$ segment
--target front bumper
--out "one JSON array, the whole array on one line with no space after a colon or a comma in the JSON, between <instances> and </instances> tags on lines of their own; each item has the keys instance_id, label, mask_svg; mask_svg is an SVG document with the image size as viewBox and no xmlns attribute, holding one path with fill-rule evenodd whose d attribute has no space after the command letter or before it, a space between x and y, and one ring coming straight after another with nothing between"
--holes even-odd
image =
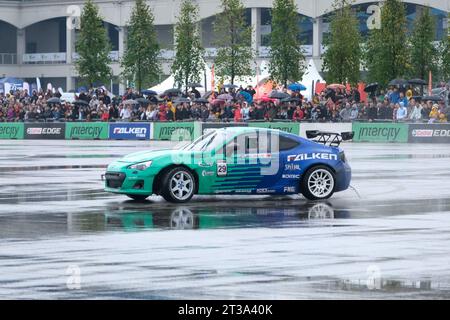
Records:
<instances>
[{"instance_id":1,"label":"front bumper","mask_svg":"<svg viewBox=\"0 0 450 320\"><path fill-rule=\"evenodd\" d=\"M125 169L122 171L107 171L102 177L102 181L104 176L105 184L103 189L107 192L120 194L141 195L149 195L153 194L153 182L156 174L152 174L146 171L139 171L133 170Z\"/></svg>"}]
</instances>

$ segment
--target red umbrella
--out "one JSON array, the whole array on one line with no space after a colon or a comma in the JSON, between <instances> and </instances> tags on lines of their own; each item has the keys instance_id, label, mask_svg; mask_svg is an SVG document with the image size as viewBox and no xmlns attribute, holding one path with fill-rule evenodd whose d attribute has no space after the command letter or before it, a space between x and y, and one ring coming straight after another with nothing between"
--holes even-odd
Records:
<instances>
[{"instance_id":1,"label":"red umbrella","mask_svg":"<svg viewBox=\"0 0 450 320\"><path fill-rule=\"evenodd\" d=\"M334 89L345 89L346 87L345 85L341 84L331 84L327 86L327 88Z\"/></svg>"},{"instance_id":2,"label":"red umbrella","mask_svg":"<svg viewBox=\"0 0 450 320\"><path fill-rule=\"evenodd\" d=\"M262 102L273 102L277 99L273 99L269 97L266 95L262 96L261 98L257 99Z\"/></svg>"},{"instance_id":3,"label":"red umbrella","mask_svg":"<svg viewBox=\"0 0 450 320\"><path fill-rule=\"evenodd\" d=\"M219 99L215 99L213 100L212 100L211 104L214 105L226 104L224 103L227 101Z\"/></svg>"}]
</instances>

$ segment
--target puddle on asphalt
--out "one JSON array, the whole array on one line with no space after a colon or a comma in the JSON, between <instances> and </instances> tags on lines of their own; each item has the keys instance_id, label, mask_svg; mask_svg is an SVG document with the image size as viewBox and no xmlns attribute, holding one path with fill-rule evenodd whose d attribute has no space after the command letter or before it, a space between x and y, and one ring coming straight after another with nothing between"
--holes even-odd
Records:
<instances>
[{"instance_id":1,"label":"puddle on asphalt","mask_svg":"<svg viewBox=\"0 0 450 320\"><path fill-rule=\"evenodd\" d=\"M0 238L36 238L82 234L94 234L108 232L122 232L184 230L257 228L332 227L339 227L351 225L351 219L364 219L400 215L422 214L429 212L439 212L450 211L450 200L427 200L367 203L363 201L340 202L336 201L322 202L309 202L300 199L280 198L272 199L265 197L249 204L248 200L235 200L231 208L227 202L205 198L182 205L169 204L163 201L156 202L152 201L136 202L132 201L112 202L76 212L66 212L58 210L49 213L48 205L40 204L41 210L44 206L46 211L41 211L39 207L35 207L35 212L10 212L0 215ZM102 193L97 194L90 192L78 195L84 199L99 197ZM77 195L72 194L72 199L76 199Z\"/></svg>"}]
</instances>

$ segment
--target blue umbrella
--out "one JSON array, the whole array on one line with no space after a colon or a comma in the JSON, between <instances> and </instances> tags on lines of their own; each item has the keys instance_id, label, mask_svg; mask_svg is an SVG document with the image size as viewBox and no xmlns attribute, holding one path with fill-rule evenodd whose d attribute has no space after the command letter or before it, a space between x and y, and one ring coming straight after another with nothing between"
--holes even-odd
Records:
<instances>
[{"instance_id":1,"label":"blue umbrella","mask_svg":"<svg viewBox=\"0 0 450 320\"><path fill-rule=\"evenodd\" d=\"M157 95L159 94L155 91L147 89L148 90L144 90L143 89L142 94L147 95Z\"/></svg>"},{"instance_id":2,"label":"blue umbrella","mask_svg":"<svg viewBox=\"0 0 450 320\"><path fill-rule=\"evenodd\" d=\"M307 89L305 86L299 83L293 83L289 85L288 84L288 89L292 91L303 91Z\"/></svg>"},{"instance_id":3,"label":"blue umbrella","mask_svg":"<svg viewBox=\"0 0 450 320\"><path fill-rule=\"evenodd\" d=\"M253 101L253 97L248 92L244 91L240 91L238 95L241 95L248 103L252 103Z\"/></svg>"}]
</instances>

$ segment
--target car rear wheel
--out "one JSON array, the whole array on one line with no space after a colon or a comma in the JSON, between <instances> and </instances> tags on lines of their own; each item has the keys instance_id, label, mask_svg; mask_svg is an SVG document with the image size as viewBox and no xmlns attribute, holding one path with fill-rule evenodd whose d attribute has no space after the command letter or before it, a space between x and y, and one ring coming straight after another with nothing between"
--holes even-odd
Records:
<instances>
[{"instance_id":1,"label":"car rear wheel","mask_svg":"<svg viewBox=\"0 0 450 320\"><path fill-rule=\"evenodd\" d=\"M186 202L190 200L194 194L195 186L195 179L192 173L187 169L183 167L175 167L167 172L162 179L162 183L161 194L166 201L178 203L182 203Z\"/></svg>"},{"instance_id":2,"label":"car rear wheel","mask_svg":"<svg viewBox=\"0 0 450 320\"><path fill-rule=\"evenodd\" d=\"M316 166L309 169L305 174L301 182L301 192L307 199L312 200L321 200L330 198L333 195L335 187L335 176L333 172L328 167L324 166Z\"/></svg>"},{"instance_id":3,"label":"car rear wheel","mask_svg":"<svg viewBox=\"0 0 450 320\"><path fill-rule=\"evenodd\" d=\"M135 195L127 194L128 197L136 201L142 201L146 199L147 197L148 199L148 195Z\"/></svg>"}]
</instances>

